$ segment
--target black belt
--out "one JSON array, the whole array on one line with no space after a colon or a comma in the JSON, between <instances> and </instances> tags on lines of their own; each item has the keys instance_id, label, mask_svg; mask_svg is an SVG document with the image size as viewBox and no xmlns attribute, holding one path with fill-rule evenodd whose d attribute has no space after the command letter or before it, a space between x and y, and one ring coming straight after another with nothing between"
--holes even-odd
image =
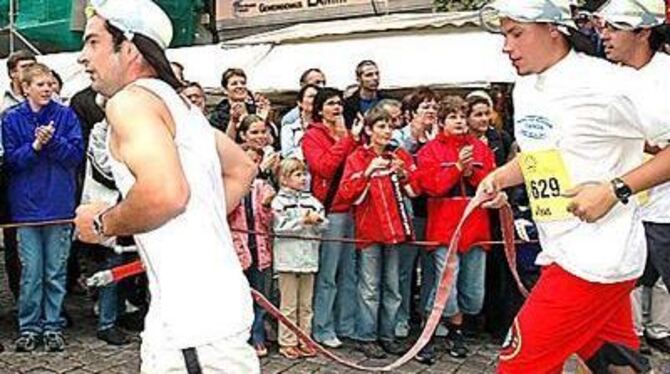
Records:
<instances>
[{"instance_id":1,"label":"black belt","mask_svg":"<svg viewBox=\"0 0 670 374\"><path fill-rule=\"evenodd\" d=\"M187 371L188 374L202 374L202 370L199 362L197 353L195 348L188 348L182 350Z\"/></svg>"}]
</instances>

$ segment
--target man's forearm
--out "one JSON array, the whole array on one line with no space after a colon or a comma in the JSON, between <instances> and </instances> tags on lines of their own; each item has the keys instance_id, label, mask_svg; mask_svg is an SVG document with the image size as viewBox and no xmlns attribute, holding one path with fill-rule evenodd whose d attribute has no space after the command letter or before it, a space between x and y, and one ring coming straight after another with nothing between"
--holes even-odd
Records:
<instances>
[{"instance_id":1,"label":"man's forearm","mask_svg":"<svg viewBox=\"0 0 670 374\"><path fill-rule=\"evenodd\" d=\"M238 171L238 173L234 175L223 175L223 181L225 193L226 205L227 213L230 214L239 204L242 199L249 191L254 179L257 176L258 168L252 162L244 171Z\"/></svg>"},{"instance_id":2,"label":"man's forearm","mask_svg":"<svg viewBox=\"0 0 670 374\"><path fill-rule=\"evenodd\" d=\"M518 156L501 167L498 168L492 172L495 183L499 189L502 189L518 185L524 182L523 175L520 168Z\"/></svg>"},{"instance_id":3,"label":"man's forearm","mask_svg":"<svg viewBox=\"0 0 670 374\"><path fill-rule=\"evenodd\" d=\"M105 236L127 236L149 232L163 225L173 218L181 214L185 210L188 199L188 191L184 194L183 192L171 197L162 196L160 195L136 185L129 192L126 198L103 214L102 220Z\"/></svg>"},{"instance_id":4,"label":"man's forearm","mask_svg":"<svg viewBox=\"0 0 670 374\"><path fill-rule=\"evenodd\" d=\"M225 135L215 132L216 145L217 151L221 165L221 171L225 194L227 213L231 213L244 196L248 193L252 183L258 171L258 167L246 154L241 147Z\"/></svg>"},{"instance_id":5,"label":"man's forearm","mask_svg":"<svg viewBox=\"0 0 670 374\"><path fill-rule=\"evenodd\" d=\"M670 147L667 147L650 160L642 165L626 174L622 177L623 181L632 189L633 193L646 190L655 186L661 184L670 180Z\"/></svg>"}]
</instances>

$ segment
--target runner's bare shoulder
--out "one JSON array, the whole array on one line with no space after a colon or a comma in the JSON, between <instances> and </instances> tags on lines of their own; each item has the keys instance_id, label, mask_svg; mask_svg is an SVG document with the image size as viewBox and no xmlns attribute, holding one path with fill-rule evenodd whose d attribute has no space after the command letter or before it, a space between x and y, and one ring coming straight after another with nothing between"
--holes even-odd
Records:
<instances>
[{"instance_id":1,"label":"runner's bare shoulder","mask_svg":"<svg viewBox=\"0 0 670 374\"><path fill-rule=\"evenodd\" d=\"M161 124L172 130L173 126L168 110L163 101L155 94L144 88L136 86L130 86L118 92L107 102L105 110L108 122L115 131L121 131L143 125L152 125Z\"/></svg>"}]
</instances>

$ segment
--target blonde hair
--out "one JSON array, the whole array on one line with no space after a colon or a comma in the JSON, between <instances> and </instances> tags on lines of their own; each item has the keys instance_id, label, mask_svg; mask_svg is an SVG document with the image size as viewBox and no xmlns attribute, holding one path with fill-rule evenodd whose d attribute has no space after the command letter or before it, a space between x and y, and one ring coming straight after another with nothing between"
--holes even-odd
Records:
<instances>
[{"instance_id":1,"label":"blonde hair","mask_svg":"<svg viewBox=\"0 0 670 374\"><path fill-rule=\"evenodd\" d=\"M301 160L292 156L281 161L278 172L278 174L280 185L284 185L284 181L297 171L301 171L305 172L307 168L305 163Z\"/></svg>"},{"instance_id":2,"label":"blonde hair","mask_svg":"<svg viewBox=\"0 0 670 374\"><path fill-rule=\"evenodd\" d=\"M30 85L36 77L44 75L50 76L52 75L52 71L49 67L42 63L36 62L28 67L22 72L21 77L21 82Z\"/></svg>"}]
</instances>

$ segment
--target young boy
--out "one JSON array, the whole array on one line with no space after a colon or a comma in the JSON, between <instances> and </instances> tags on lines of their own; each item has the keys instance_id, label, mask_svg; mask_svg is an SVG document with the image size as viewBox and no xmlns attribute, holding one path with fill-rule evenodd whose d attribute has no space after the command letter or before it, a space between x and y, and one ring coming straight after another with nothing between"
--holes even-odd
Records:
<instances>
[{"instance_id":1,"label":"young boy","mask_svg":"<svg viewBox=\"0 0 670 374\"><path fill-rule=\"evenodd\" d=\"M385 352L396 355L402 353L403 349L395 340L395 321L401 302L399 287L398 264L399 251L397 245L413 238L413 230L410 216L404 204L404 195L414 196L417 189L415 182L415 168L411 155L403 149L390 147L393 128L388 114L383 108L375 107L364 118L364 129L369 140L366 145L359 147L348 157L339 191L340 197L349 204L353 205L356 239L367 241L357 246L360 251L358 261L358 297L359 317L356 328L356 339L360 342L359 349L369 358L382 358L386 356Z\"/></svg>"},{"instance_id":2,"label":"young boy","mask_svg":"<svg viewBox=\"0 0 670 374\"><path fill-rule=\"evenodd\" d=\"M426 144L418 154L418 162L421 173L421 187L429 195L426 235L427 241L437 241L445 244L432 250L435 267L433 284L425 307L427 316L433 306L441 274L447 262L447 247L469 200L474 194L479 183L495 166L494 157L487 145L468 133L466 117L467 102L457 96L448 96L443 99L438 117L441 124L442 130L435 139ZM482 209L474 211L463 231L458 248L458 266L455 273L455 284L451 291L444 313L449 318L449 330L448 337L450 355L457 358L467 357L468 352L461 331L463 314L477 315L481 310L484 296L485 248L481 246L473 246L476 242L489 240L490 234L488 212ZM431 363L434 358L430 344L416 357L420 362Z\"/></svg>"}]
</instances>

